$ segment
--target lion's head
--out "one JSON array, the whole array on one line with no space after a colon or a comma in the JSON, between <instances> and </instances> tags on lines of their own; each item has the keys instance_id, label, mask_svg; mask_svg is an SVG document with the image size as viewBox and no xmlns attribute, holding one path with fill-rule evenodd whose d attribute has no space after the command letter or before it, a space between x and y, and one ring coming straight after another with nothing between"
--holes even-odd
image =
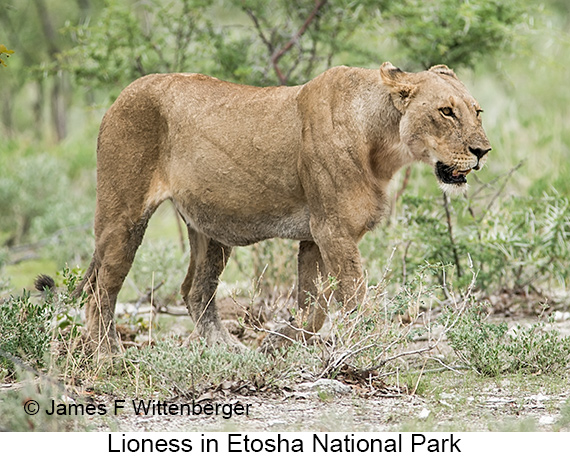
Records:
<instances>
[{"instance_id":1,"label":"lion's head","mask_svg":"<svg viewBox=\"0 0 570 457\"><path fill-rule=\"evenodd\" d=\"M492 149L483 129L480 116L482 109L453 71L444 65L435 66L426 71L418 73L406 73L387 62L381 66L381 76L384 83L389 89L395 107L402 115L400 126L400 138L408 147L415 158L433 166L437 178L444 191L451 191L463 189L467 183L466 176L471 171L480 169L486 161L486 154Z\"/></svg>"}]
</instances>

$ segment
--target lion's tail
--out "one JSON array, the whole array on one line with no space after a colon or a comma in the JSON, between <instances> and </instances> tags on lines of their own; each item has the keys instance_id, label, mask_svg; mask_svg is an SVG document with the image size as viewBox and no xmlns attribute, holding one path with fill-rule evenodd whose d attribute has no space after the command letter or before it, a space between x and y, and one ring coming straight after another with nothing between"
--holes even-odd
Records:
<instances>
[{"instance_id":1,"label":"lion's tail","mask_svg":"<svg viewBox=\"0 0 570 457\"><path fill-rule=\"evenodd\" d=\"M94 256L85 274L79 284L75 288L71 295L72 298L78 298L82 293L88 283L92 282L95 276L97 267L97 262ZM55 281L51 276L43 274L39 274L34 281L34 285L37 290L43 293L51 291L51 292L55 291Z\"/></svg>"},{"instance_id":2,"label":"lion's tail","mask_svg":"<svg viewBox=\"0 0 570 457\"><path fill-rule=\"evenodd\" d=\"M36 277L36 278L34 282L35 289L41 292L52 291L55 289L55 282L54 280L51 276L47 275L41 274Z\"/></svg>"}]
</instances>

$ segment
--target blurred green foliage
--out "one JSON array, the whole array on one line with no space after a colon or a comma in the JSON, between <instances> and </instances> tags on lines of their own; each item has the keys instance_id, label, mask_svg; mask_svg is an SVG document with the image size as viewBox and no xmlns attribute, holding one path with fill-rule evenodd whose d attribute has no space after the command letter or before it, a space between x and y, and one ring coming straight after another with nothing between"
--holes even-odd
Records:
<instances>
[{"instance_id":1,"label":"blurred green foliage","mask_svg":"<svg viewBox=\"0 0 570 457\"><path fill-rule=\"evenodd\" d=\"M25 253L25 245L31 245L29 249L40 248L53 259L57 259L60 266L92 249L88 243L84 243L85 233L90 231L94 205L92 200L93 190L78 192L82 188L74 184L70 178L70 161L45 154L13 155L0 155L0 168L3 174L0 184L0 212L4 215L0 219L0 243L15 250L14 254ZM70 192L75 186L76 192Z\"/></svg>"},{"instance_id":2,"label":"blurred green foliage","mask_svg":"<svg viewBox=\"0 0 570 457\"><path fill-rule=\"evenodd\" d=\"M487 0L466 1L450 0L384 2L335 0L312 2L303 0L266 2L233 0L217 4L201 0L155 1L132 5L114 0L108 0L98 22L67 27L77 45L60 56L66 68L80 78L107 87L119 83L124 85L138 77L154 72L200 71L237 82L262 85L302 83L330 66L344 53L354 56L363 55L374 59L367 42L359 39L364 29L372 33L374 26L386 29L409 55L414 67L446 62L450 66L471 66L482 56L489 56L503 49L515 33L515 26L525 19L526 6L523 2Z\"/></svg>"},{"instance_id":3,"label":"blurred green foliage","mask_svg":"<svg viewBox=\"0 0 570 457\"><path fill-rule=\"evenodd\" d=\"M518 25L527 21L530 7L524 2L513 0L479 0L475 1L449 0L405 0L389 4L387 16L394 21L393 35L402 46L409 60L410 66L422 69L444 62L449 66L456 68L465 66L472 67L480 60L491 55L508 52L515 43Z\"/></svg>"},{"instance_id":4,"label":"blurred green foliage","mask_svg":"<svg viewBox=\"0 0 570 457\"><path fill-rule=\"evenodd\" d=\"M116 96L119 90L137 78L150 73L184 71L191 63L195 63L202 50L200 43L208 40L207 25L202 13L210 2L200 0L152 1L137 4L115 0L108 0L100 12L97 21L77 24L67 24L63 31L71 38L75 45L64 51L58 56L58 61L52 63L52 71L58 71L60 67L69 71L82 81L112 90L110 96Z\"/></svg>"},{"instance_id":5,"label":"blurred green foliage","mask_svg":"<svg viewBox=\"0 0 570 457\"><path fill-rule=\"evenodd\" d=\"M519 289L535 283L564 286L568 271L563 243L567 234L568 162L570 139L567 130L569 98L565 91L553 90L566 82L569 50L566 29L570 16L564 2L553 0L540 4L507 0L354 1L346 0L313 1L205 0L67 2L36 0L27 4L11 2L0 7L0 23L15 54L2 73L3 99L1 114L5 140L0 145L0 265L10 265L10 274L29 273L21 246L36 260L47 259L51 265L86 265L93 246L91 223L94 209L95 139L100 117L112 98L133 79L151 72L195 71L246 84L298 84L335 64L351 64L374 68L387 59L410 71L443 62L455 68L485 109L484 120L493 148L487 167L477 175L491 184L519 161L524 160L493 208L479 221L469 215L469 202L455 199L451 206L455 236L452 242L439 191L428 167L415 166L403 199L397 202L390 225L366 236L361 248L373 283L382 275L394 245L393 272L406 268L409 276L427 260L432 263L461 264L462 281L468 281L468 254L474 263L480 287ZM263 274L264 294L292 287L296 248L294 242L268 241L252 248L236 249L224 279L246 285ZM164 241L144 243L131 276L135 291L146 291L154 274L156 283L166 281L156 297L168 301L176 296L178 278L184 275L187 256L178 252L179 238L173 218ZM59 142L53 125L66 121L68 136ZM164 237L164 227L151 228L150 238ZM485 208L497 188L480 202ZM394 179L395 189L402 185L402 175ZM516 193L521 199L505 198Z\"/></svg>"}]
</instances>

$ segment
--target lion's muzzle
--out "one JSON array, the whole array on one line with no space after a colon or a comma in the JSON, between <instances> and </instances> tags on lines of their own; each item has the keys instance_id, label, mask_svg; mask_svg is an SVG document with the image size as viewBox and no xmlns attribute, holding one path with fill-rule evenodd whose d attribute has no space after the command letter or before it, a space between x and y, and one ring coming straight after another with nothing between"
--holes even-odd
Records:
<instances>
[{"instance_id":1,"label":"lion's muzzle","mask_svg":"<svg viewBox=\"0 0 570 457\"><path fill-rule=\"evenodd\" d=\"M463 170L459 170L452 166L449 166L443 163L438 161L435 166L435 170L437 178L443 183L448 184L458 185L462 185L467 183L466 175L470 173L472 169Z\"/></svg>"}]
</instances>

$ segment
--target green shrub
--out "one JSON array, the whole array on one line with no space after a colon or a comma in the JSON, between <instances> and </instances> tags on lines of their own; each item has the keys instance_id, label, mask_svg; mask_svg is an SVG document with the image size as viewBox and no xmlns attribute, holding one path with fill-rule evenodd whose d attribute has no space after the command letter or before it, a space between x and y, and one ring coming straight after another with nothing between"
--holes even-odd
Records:
<instances>
[{"instance_id":1,"label":"green shrub","mask_svg":"<svg viewBox=\"0 0 570 457\"><path fill-rule=\"evenodd\" d=\"M570 361L570 337L561 337L557 330L548 330L544 322L535 323L528 327L517 325L510 331L505 321L498 324L491 323L486 320L486 315L482 307L472 307L458 321L455 327L450 330L447 335L449 342L455 353L475 371L485 376L497 376L507 373L542 374L546 373L555 374L562 374Z\"/></svg>"},{"instance_id":2,"label":"green shrub","mask_svg":"<svg viewBox=\"0 0 570 457\"><path fill-rule=\"evenodd\" d=\"M411 62L415 64L419 63L425 68L444 62L453 66L473 66L478 60L494 53L508 49L515 37L516 27L523 22L529 11L523 2L512 0L483 0L459 2L455 0L443 0L436 2L430 1L407 0L398 2L391 2L387 9L387 16L395 20L396 24L393 34L406 51Z\"/></svg>"},{"instance_id":3,"label":"green shrub","mask_svg":"<svg viewBox=\"0 0 570 457\"><path fill-rule=\"evenodd\" d=\"M449 332L447 336L451 346L458 356L477 372L487 376L496 376L507 370L506 362L502 357L503 355L500 347L501 343L506 337L508 327L506 323L494 324L486 322L481 308L476 308L470 310L466 315L457 322L456 327Z\"/></svg>"},{"instance_id":4,"label":"green shrub","mask_svg":"<svg viewBox=\"0 0 570 457\"><path fill-rule=\"evenodd\" d=\"M65 346L69 346L70 341L80 336L79 310L83 306L84 296L79 299L71 296L80 277L80 271L66 268L58 274L65 289L55 295L53 291L44 291L42 298L32 298L30 292L25 290L18 296L13 295L0 304L0 369L10 376L15 375L18 362L33 370L47 368L48 356L52 342L65 340Z\"/></svg>"},{"instance_id":5,"label":"green shrub","mask_svg":"<svg viewBox=\"0 0 570 457\"><path fill-rule=\"evenodd\" d=\"M35 369L45 367L46 357L52 337L52 332L50 326L55 313L53 305L48 301L44 303L34 303L30 298L30 292L24 291L21 296L12 296L6 301L0 305L0 368L7 370L9 374L14 374L15 366L10 356L18 359Z\"/></svg>"},{"instance_id":6,"label":"green shrub","mask_svg":"<svg viewBox=\"0 0 570 457\"><path fill-rule=\"evenodd\" d=\"M26 155L14 157L0 155L0 169L3 175L0 184L0 245L15 246L29 244L30 250L44 255L57 262L60 267L73 259L78 263L92 252L92 243L86 242L87 234L91 232L94 202L88 197L89 192L80 188L77 183L72 182L67 174L69 165L65 160L44 153L37 155ZM0 251L0 266L3 255Z\"/></svg>"},{"instance_id":7,"label":"green shrub","mask_svg":"<svg viewBox=\"0 0 570 457\"><path fill-rule=\"evenodd\" d=\"M307 349L297 345L290 347L281 356L269 357L256 351L247 351L243 353L234 353L223 345L208 347L203 340L195 340L187 347L181 346L180 342L172 339L164 339L151 346L130 349L125 352L122 364L125 370L123 379L129 383L122 386L129 393L134 389L140 395L160 393L169 395L191 392L199 392L224 382L243 382L260 387L275 385L296 374L295 369L307 369L316 361Z\"/></svg>"},{"instance_id":8,"label":"green shrub","mask_svg":"<svg viewBox=\"0 0 570 457\"><path fill-rule=\"evenodd\" d=\"M381 228L366 236L362 244L363 257L372 284L376 284L384 272L387 254L395 250L390 261L388 278L393 285L405 284L418 270L426 265L446 264L454 266L445 273L453 276L453 283L459 290L464 288L471 282L470 263L477 274L476 287L488 295L502 291L522 292L531 288L544 291L568 288L567 279L570 275L570 204L567 198L556 195L545 195L541 197L511 197L488 209L485 202L479 203L463 198L453 199L450 206L450 222L453 234L452 239L446 213L440 198L404 196L395 221L387 228ZM443 270L436 270L431 278L432 284L443 284Z\"/></svg>"},{"instance_id":9,"label":"green shrub","mask_svg":"<svg viewBox=\"0 0 570 457\"><path fill-rule=\"evenodd\" d=\"M60 167L56 159L43 155L32 157L7 157L0 158L0 168L4 171L0 183L0 211L2 215L0 222L0 231L10 234L9 244L15 244L28 240L33 225L37 218L48 215L64 195L63 190L69 187L69 182Z\"/></svg>"}]
</instances>

